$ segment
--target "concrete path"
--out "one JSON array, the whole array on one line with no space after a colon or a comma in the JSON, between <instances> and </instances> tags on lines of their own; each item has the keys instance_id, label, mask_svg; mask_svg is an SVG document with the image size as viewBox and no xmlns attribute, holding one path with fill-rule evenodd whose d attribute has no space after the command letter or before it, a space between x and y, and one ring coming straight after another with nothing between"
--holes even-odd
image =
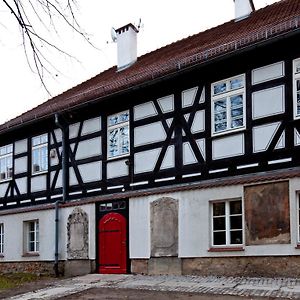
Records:
<instances>
[{"instance_id":1,"label":"concrete path","mask_svg":"<svg viewBox=\"0 0 300 300\"><path fill-rule=\"evenodd\" d=\"M300 299L300 279L290 278L263 278L215 277L211 276L207 277L195 276L153 276L131 275L112 275L91 274L83 276L77 277L70 279L61 280L54 286L6 299L30 300L39 299L58 299L61 297L74 294L93 288L102 288L100 287L119 289L132 289L158 291L183 292L205 294L257 297L292 299Z\"/></svg>"}]
</instances>

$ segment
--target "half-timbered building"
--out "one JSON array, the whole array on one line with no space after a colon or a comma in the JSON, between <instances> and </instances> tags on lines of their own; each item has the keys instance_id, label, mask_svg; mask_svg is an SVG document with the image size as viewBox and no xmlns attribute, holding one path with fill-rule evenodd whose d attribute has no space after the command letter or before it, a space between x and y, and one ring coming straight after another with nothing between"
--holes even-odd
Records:
<instances>
[{"instance_id":1,"label":"half-timbered building","mask_svg":"<svg viewBox=\"0 0 300 300\"><path fill-rule=\"evenodd\" d=\"M300 0L283 0L256 11L252 0L235 0L236 19L136 58L137 27L130 24L116 30L119 64L0 126L0 270L4 272L15 270L49 272L76 274L92 272L109 273L257 275L300 276L300 250L300 157L298 153L300 145Z\"/></svg>"}]
</instances>

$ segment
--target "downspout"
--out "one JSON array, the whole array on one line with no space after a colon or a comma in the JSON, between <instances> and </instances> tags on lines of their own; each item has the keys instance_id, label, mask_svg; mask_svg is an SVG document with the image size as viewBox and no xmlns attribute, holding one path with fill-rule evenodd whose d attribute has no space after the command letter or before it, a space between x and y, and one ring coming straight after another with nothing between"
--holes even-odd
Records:
<instances>
[{"instance_id":1,"label":"downspout","mask_svg":"<svg viewBox=\"0 0 300 300\"><path fill-rule=\"evenodd\" d=\"M59 275L59 269L58 265L59 251L58 249L59 245L59 204L64 203L67 201L68 189L68 147L67 143L68 137L68 127L66 122L61 120L60 119L58 114L56 112L55 117L55 122L56 126L60 128L62 131L62 186L63 196L62 200L57 200L55 203L55 261L54 266L55 276L58 277Z\"/></svg>"}]
</instances>

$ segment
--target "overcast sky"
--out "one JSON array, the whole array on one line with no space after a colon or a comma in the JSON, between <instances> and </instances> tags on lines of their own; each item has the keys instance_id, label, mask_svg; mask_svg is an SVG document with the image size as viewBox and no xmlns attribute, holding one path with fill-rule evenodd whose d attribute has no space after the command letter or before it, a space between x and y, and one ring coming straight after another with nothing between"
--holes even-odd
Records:
<instances>
[{"instance_id":1,"label":"overcast sky","mask_svg":"<svg viewBox=\"0 0 300 300\"><path fill-rule=\"evenodd\" d=\"M234 15L234 0L153 0L149 1L133 0L116 0L112 1L86 0L77 0L78 6L77 17L81 26L89 35L90 39L98 49L93 48L73 32L58 27L59 37L58 43L62 48L75 57L78 61L73 60L66 57L51 53L51 59L59 69L60 73L53 74L56 80L45 78L47 84L53 97L58 94L94 76L104 70L116 64L116 44L112 43L110 33L111 27L118 28L130 22L137 24L141 17L143 27L138 35L138 56L151 51L178 40L233 19ZM41 85L37 76L28 67L20 38L20 33L15 21L1 3L0 8L0 71L1 93L0 124L11 119L47 100L49 96ZM254 0L256 10L279 0Z\"/></svg>"}]
</instances>

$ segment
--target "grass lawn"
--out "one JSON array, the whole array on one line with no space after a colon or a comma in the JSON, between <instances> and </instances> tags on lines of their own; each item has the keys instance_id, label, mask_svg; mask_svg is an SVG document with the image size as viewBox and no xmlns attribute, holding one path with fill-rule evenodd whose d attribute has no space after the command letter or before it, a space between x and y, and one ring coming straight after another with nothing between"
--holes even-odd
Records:
<instances>
[{"instance_id":1,"label":"grass lawn","mask_svg":"<svg viewBox=\"0 0 300 300\"><path fill-rule=\"evenodd\" d=\"M0 275L0 290L12 288L23 284L23 283L35 281L41 279L41 277L33 274L23 273L14 273L10 274L4 274Z\"/></svg>"}]
</instances>

